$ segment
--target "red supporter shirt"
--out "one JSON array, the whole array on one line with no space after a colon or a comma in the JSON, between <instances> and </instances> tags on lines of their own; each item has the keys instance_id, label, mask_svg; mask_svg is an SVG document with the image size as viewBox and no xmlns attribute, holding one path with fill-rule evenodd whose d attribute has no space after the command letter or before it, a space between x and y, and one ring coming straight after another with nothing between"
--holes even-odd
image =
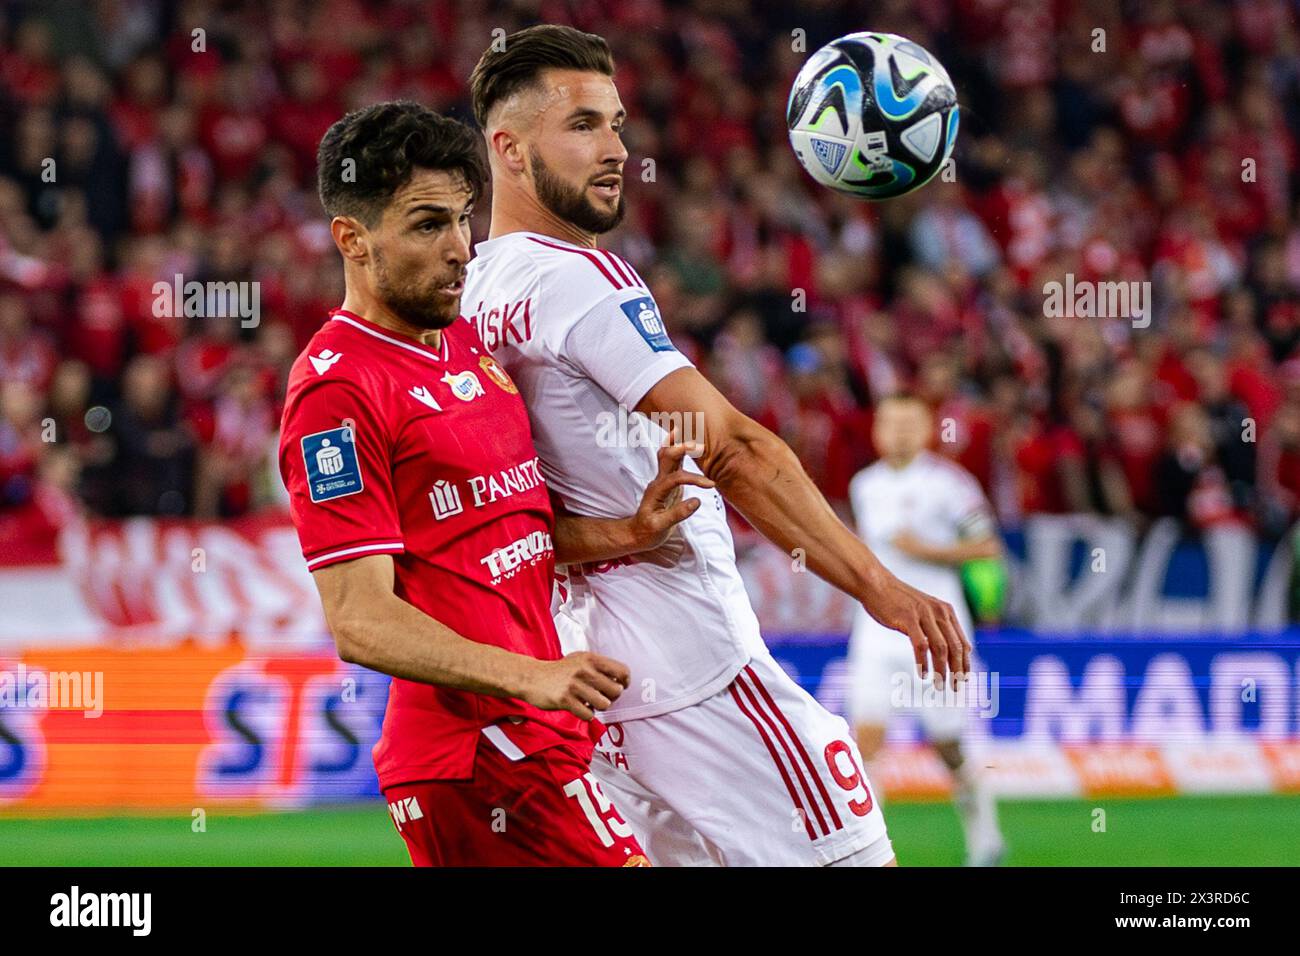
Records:
<instances>
[{"instance_id":1,"label":"red supporter shirt","mask_svg":"<svg viewBox=\"0 0 1300 956\"><path fill-rule=\"evenodd\" d=\"M391 554L395 564L395 594L466 638L542 659L558 659L562 654L550 612L554 561L552 546L553 517L523 402L507 373L491 358L470 322L455 322L443 331L439 350L336 309L292 367L281 431L280 464L307 567L313 570L366 555ZM476 745L483 728L495 724L526 755L563 743L575 744L586 758L603 727L561 711L544 711L516 699L507 699L393 678L381 738L372 751L381 788L412 781L472 778Z\"/></svg>"}]
</instances>

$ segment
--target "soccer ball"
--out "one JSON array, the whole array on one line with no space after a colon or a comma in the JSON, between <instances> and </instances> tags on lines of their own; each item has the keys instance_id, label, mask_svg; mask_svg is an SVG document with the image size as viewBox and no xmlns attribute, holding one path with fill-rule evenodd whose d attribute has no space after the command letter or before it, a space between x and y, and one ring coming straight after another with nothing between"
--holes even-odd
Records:
<instances>
[{"instance_id":1,"label":"soccer ball","mask_svg":"<svg viewBox=\"0 0 1300 956\"><path fill-rule=\"evenodd\" d=\"M959 116L956 91L944 67L926 49L898 35L864 32L849 34L826 45L812 55L796 77L787 105L787 121L792 147L805 170L822 185L869 200L883 200L909 193L928 182L950 156L956 139Z\"/></svg>"}]
</instances>

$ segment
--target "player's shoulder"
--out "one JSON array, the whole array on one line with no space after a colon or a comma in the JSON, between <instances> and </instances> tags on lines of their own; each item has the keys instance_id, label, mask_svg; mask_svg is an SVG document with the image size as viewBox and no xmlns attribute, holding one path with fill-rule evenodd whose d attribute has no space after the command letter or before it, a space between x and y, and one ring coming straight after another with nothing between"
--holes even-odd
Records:
<instances>
[{"instance_id":1,"label":"player's shoulder","mask_svg":"<svg viewBox=\"0 0 1300 956\"><path fill-rule=\"evenodd\" d=\"M558 288L579 290L588 295L602 295L633 290L633 294L647 294L650 290L635 269L627 260L610 250L580 247L529 236L531 242L539 248L539 263L544 280L549 278L558 283Z\"/></svg>"},{"instance_id":2,"label":"player's shoulder","mask_svg":"<svg viewBox=\"0 0 1300 956\"><path fill-rule=\"evenodd\" d=\"M853 477L851 481L869 482L886 473L887 465L883 459L878 459L860 469Z\"/></svg>"},{"instance_id":3,"label":"player's shoulder","mask_svg":"<svg viewBox=\"0 0 1300 956\"><path fill-rule=\"evenodd\" d=\"M979 489L979 484L974 475L958 462L948 456L933 450L923 452L927 473L934 479L962 489Z\"/></svg>"},{"instance_id":4,"label":"player's shoulder","mask_svg":"<svg viewBox=\"0 0 1300 956\"><path fill-rule=\"evenodd\" d=\"M519 233L510 235L511 243L504 251L521 260L526 260L533 270L543 294L557 298L579 298L591 301L613 293L631 290L628 294L649 294L647 286L630 262L610 250L580 246L555 238L529 233Z\"/></svg>"},{"instance_id":5,"label":"player's shoulder","mask_svg":"<svg viewBox=\"0 0 1300 956\"><path fill-rule=\"evenodd\" d=\"M884 473L885 466L884 462L879 460L855 472L849 482L849 488L850 494L855 496L864 492L879 480Z\"/></svg>"},{"instance_id":6,"label":"player's shoulder","mask_svg":"<svg viewBox=\"0 0 1300 956\"><path fill-rule=\"evenodd\" d=\"M288 380L289 393L299 392L323 385L338 384L362 389L372 392L388 378L376 366L374 359L375 347L366 335L350 327L346 321L332 315L314 334L292 365Z\"/></svg>"}]
</instances>

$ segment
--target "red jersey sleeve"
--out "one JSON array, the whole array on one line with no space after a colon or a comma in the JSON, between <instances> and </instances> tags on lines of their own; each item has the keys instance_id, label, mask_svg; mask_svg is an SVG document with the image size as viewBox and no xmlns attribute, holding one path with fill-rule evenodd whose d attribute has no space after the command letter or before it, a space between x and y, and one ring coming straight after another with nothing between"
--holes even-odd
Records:
<instances>
[{"instance_id":1,"label":"red jersey sleeve","mask_svg":"<svg viewBox=\"0 0 1300 956\"><path fill-rule=\"evenodd\" d=\"M352 382L338 378L312 382L296 395L291 395L283 419L280 449L281 476L290 495L290 509L309 571L372 554L403 552L404 545L392 481L391 445L374 400Z\"/></svg>"}]
</instances>

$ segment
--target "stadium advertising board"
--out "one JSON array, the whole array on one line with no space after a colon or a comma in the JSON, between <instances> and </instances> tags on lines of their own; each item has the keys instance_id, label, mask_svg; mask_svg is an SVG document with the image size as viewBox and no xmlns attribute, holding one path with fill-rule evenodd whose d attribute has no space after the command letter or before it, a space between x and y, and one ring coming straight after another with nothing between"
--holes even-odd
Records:
<instances>
[{"instance_id":1,"label":"stadium advertising board","mask_svg":"<svg viewBox=\"0 0 1300 956\"><path fill-rule=\"evenodd\" d=\"M383 716L387 678L339 661L324 630L313 585L302 566L292 529L278 516L217 525L139 521L88 526L64 534L57 562L0 567L0 597L6 609L0 634L0 805L11 809L283 807L356 799L377 793L370 755ZM1258 618L1265 603L1286 596L1276 558L1254 539L1152 546L1149 537L1132 545L1119 583L1150 578L1156 602L1144 630L1107 629L1086 614L1061 616L1062 627L982 629L978 636L978 668L967 693L969 744L1005 795L1041 796L1300 791L1300 630L1168 629L1173 621L1232 623L1213 607L1237 607L1241 625ZM774 656L833 712L844 712L848 607L819 601L820 583L811 574L779 573L781 555L751 548L743 561ZM1025 599L1022 563L1027 548L1053 570L1061 602L1091 586L1077 535L1058 521L1015 542L1013 614L1032 621L1044 598ZM890 798L934 798L948 793L948 775L907 718L891 727L888 750L875 773ZM1232 565L1213 548L1251 557L1237 585L1220 585L1214 569ZM1164 571L1142 567L1164 553Z\"/></svg>"}]
</instances>

